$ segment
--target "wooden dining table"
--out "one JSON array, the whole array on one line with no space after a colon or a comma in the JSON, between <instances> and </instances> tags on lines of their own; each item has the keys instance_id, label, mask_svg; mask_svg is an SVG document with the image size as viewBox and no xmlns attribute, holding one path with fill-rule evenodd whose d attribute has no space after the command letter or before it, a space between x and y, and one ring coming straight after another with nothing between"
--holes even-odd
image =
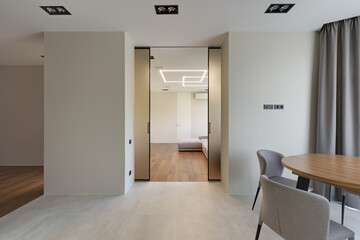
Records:
<instances>
[{"instance_id":1,"label":"wooden dining table","mask_svg":"<svg viewBox=\"0 0 360 240\"><path fill-rule=\"evenodd\" d=\"M331 185L347 190L357 193L360 193L360 157L345 156L341 155L321 154L303 154L305 155L300 155L284 157L281 161L282 161L283 166L291 170L293 174L298 175L297 189L308 190L310 179L319 181Z\"/></svg>"}]
</instances>

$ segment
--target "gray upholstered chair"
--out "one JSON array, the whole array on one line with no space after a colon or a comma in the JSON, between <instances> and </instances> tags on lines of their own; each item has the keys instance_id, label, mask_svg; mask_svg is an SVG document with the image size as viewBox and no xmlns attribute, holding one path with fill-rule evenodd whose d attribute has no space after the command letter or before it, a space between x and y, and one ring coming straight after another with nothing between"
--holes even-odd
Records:
<instances>
[{"instance_id":1,"label":"gray upholstered chair","mask_svg":"<svg viewBox=\"0 0 360 240\"><path fill-rule=\"evenodd\" d=\"M330 219L330 209L328 200L320 195L310 193L305 191L290 187L284 185L271 180L264 175L260 178L263 194L258 227L255 240L259 238L262 225L264 223L283 238L289 240L301 240L305 239L310 240L335 240L354 239L354 232Z\"/></svg>"},{"instance_id":2,"label":"gray upholstered chair","mask_svg":"<svg viewBox=\"0 0 360 240\"><path fill-rule=\"evenodd\" d=\"M268 150L258 150L257 153L258 158L260 167L260 176L265 175L270 179L274 181L278 182L291 187L296 187L296 181L288 178L282 177L283 170L284 168L281 162L281 159L285 156L280 153L274 151ZM253 211L261 186L260 179L259 182L255 197L252 208Z\"/></svg>"}]
</instances>

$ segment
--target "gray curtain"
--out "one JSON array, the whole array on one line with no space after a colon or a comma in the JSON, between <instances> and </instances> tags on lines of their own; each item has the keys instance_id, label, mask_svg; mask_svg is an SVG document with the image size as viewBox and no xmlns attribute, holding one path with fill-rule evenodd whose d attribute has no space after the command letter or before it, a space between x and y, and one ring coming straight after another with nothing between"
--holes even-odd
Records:
<instances>
[{"instance_id":1,"label":"gray curtain","mask_svg":"<svg viewBox=\"0 0 360 240\"><path fill-rule=\"evenodd\" d=\"M320 52L318 106L317 151L319 153L360 156L360 17L353 18L327 24L322 27L320 35ZM359 196L351 194L347 194L346 199L346 204L360 209L360 200ZM323 193L325 188L322 184L315 183L315 191L319 193ZM339 200L339 189L332 189L332 198Z\"/></svg>"}]
</instances>

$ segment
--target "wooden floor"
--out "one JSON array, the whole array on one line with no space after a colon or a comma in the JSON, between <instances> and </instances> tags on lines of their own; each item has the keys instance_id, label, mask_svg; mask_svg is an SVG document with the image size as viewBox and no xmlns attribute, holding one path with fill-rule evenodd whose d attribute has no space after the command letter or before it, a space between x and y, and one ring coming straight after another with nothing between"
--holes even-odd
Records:
<instances>
[{"instance_id":1,"label":"wooden floor","mask_svg":"<svg viewBox=\"0 0 360 240\"><path fill-rule=\"evenodd\" d=\"M32 167L34 166L26 167L10 167L0 166L0 217L1 217L11 212L42 195L43 195L43 167Z\"/></svg>"},{"instance_id":2,"label":"wooden floor","mask_svg":"<svg viewBox=\"0 0 360 240\"><path fill-rule=\"evenodd\" d=\"M178 152L178 144L164 144L152 143L151 146L151 160L150 181L177 182L208 182L208 162L206 158L202 152Z\"/></svg>"}]
</instances>

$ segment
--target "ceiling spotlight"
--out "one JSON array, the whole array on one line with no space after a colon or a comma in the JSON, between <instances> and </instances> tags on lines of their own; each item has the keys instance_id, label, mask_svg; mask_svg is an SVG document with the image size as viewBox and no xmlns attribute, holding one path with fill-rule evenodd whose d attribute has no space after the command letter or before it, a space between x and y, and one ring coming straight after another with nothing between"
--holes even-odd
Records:
<instances>
[{"instance_id":1,"label":"ceiling spotlight","mask_svg":"<svg viewBox=\"0 0 360 240\"><path fill-rule=\"evenodd\" d=\"M71 15L71 14L65 7L61 6L40 6L40 8L41 8L50 15Z\"/></svg>"},{"instance_id":2,"label":"ceiling spotlight","mask_svg":"<svg viewBox=\"0 0 360 240\"><path fill-rule=\"evenodd\" d=\"M169 13L177 11L176 10L176 8L174 7L168 7L168 11Z\"/></svg>"},{"instance_id":3,"label":"ceiling spotlight","mask_svg":"<svg viewBox=\"0 0 360 240\"><path fill-rule=\"evenodd\" d=\"M177 14L179 13L179 9L178 5L155 5L155 11L157 15L166 15Z\"/></svg>"},{"instance_id":4,"label":"ceiling spotlight","mask_svg":"<svg viewBox=\"0 0 360 240\"><path fill-rule=\"evenodd\" d=\"M168 10L164 7L158 7L157 10L158 13L161 14L166 12Z\"/></svg>"},{"instance_id":5,"label":"ceiling spotlight","mask_svg":"<svg viewBox=\"0 0 360 240\"><path fill-rule=\"evenodd\" d=\"M55 9L51 7L47 7L46 10L49 14L54 13L56 13L56 10Z\"/></svg>"},{"instance_id":6,"label":"ceiling spotlight","mask_svg":"<svg viewBox=\"0 0 360 240\"><path fill-rule=\"evenodd\" d=\"M272 12L277 11L275 10L279 9L279 5L275 5L271 6L269 10Z\"/></svg>"},{"instance_id":7,"label":"ceiling spotlight","mask_svg":"<svg viewBox=\"0 0 360 240\"><path fill-rule=\"evenodd\" d=\"M289 12L289 10L296 4L271 4L265 12L266 13L285 13Z\"/></svg>"},{"instance_id":8,"label":"ceiling spotlight","mask_svg":"<svg viewBox=\"0 0 360 240\"><path fill-rule=\"evenodd\" d=\"M282 12L286 11L289 7L289 5L285 5L280 8L280 12Z\"/></svg>"},{"instance_id":9,"label":"ceiling spotlight","mask_svg":"<svg viewBox=\"0 0 360 240\"><path fill-rule=\"evenodd\" d=\"M62 7L58 7L56 8L57 12L61 13L65 13L66 11L67 10Z\"/></svg>"}]
</instances>

